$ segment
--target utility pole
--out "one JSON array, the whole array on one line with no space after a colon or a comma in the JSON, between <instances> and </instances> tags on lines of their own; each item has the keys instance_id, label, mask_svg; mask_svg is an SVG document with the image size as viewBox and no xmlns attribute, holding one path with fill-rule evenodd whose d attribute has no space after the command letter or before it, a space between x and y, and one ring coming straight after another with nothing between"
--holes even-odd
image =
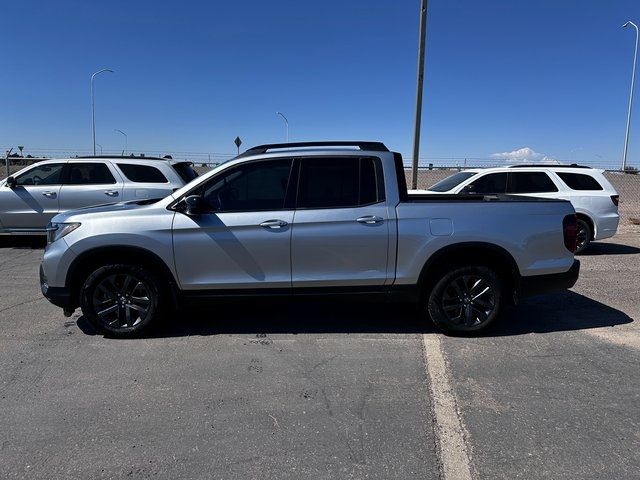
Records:
<instances>
[{"instance_id":1,"label":"utility pole","mask_svg":"<svg viewBox=\"0 0 640 480\"><path fill-rule=\"evenodd\" d=\"M7 179L10 175L10 171L9 164L10 155L13 149L13 147L11 148L5 152L6 168L6 175Z\"/></svg>"},{"instance_id":2,"label":"utility pole","mask_svg":"<svg viewBox=\"0 0 640 480\"><path fill-rule=\"evenodd\" d=\"M421 0L420 13L419 47L418 60L417 83L416 104L416 108L414 132L413 157L412 168L412 180L411 189L417 189L418 165L419 152L422 105L423 84L424 74L426 26L427 0Z\"/></svg>"},{"instance_id":3,"label":"utility pole","mask_svg":"<svg viewBox=\"0 0 640 480\"><path fill-rule=\"evenodd\" d=\"M632 26L635 30L636 36L634 56L632 71L630 92L629 96L628 111L626 127L625 139L623 156L622 167L622 171L625 172L626 170L627 156L629 136L631 116L632 111L633 93L635 81L635 76L639 37L639 32L638 27L635 23L628 21L622 27Z\"/></svg>"}]
</instances>

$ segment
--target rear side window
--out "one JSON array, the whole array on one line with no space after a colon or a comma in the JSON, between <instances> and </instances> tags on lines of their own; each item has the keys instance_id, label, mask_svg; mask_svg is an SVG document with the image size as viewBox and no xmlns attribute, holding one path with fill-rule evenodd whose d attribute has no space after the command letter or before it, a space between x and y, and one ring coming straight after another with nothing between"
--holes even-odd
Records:
<instances>
[{"instance_id":1,"label":"rear side window","mask_svg":"<svg viewBox=\"0 0 640 480\"><path fill-rule=\"evenodd\" d=\"M119 163L118 166L128 180L135 183L168 183L167 179L164 175L158 168L146 165L128 164L123 164Z\"/></svg>"},{"instance_id":2,"label":"rear side window","mask_svg":"<svg viewBox=\"0 0 640 480\"><path fill-rule=\"evenodd\" d=\"M557 174L568 187L573 190L603 190L603 188L596 179L588 175L575 173L563 172L556 172Z\"/></svg>"},{"instance_id":3,"label":"rear side window","mask_svg":"<svg viewBox=\"0 0 640 480\"><path fill-rule=\"evenodd\" d=\"M510 172L507 192L515 194L524 193L536 193L557 192L558 190L554 183L545 172Z\"/></svg>"},{"instance_id":4,"label":"rear side window","mask_svg":"<svg viewBox=\"0 0 640 480\"><path fill-rule=\"evenodd\" d=\"M197 173L194 169L191 162L183 162L181 163L177 163L173 165L174 169L186 184L198 177Z\"/></svg>"},{"instance_id":5,"label":"rear side window","mask_svg":"<svg viewBox=\"0 0 640 480\"><path fill-rule=\"evenodd\" d=\"M106 164L102 163L68 163L66 177L64 183L70 185L112 184L116 184L116 181Z\"/></svg>"},{"instance_id":6,"label":"rear side window","mask_svg":"<svg viewBox=\"0 0 640 480\"><path fill-rule=\"evenodd\" d=\"M354 207L376 203L384 199L384 187L380 168L375 159L371 158L347 157L334 157L330 158L315 158L301 159L297 204L297 208L327 208Z\"/></svg>"},{"instance_id":7,"label":"rear side window","mask_svg":"<svg viewBox=\"0 0 640 480\"><path fill-rule=\"evenodd\" d=\"M27 172L16 177L16 185L22 186L37 185L52 185L61 184L61 175L64 164L45 164L33 168Z\"/></svg>"},{"instance_id":8,"label":"rear side window","mask_svg":"<svg viewBox=\"0 0 640 480\"><path fill-rule=\"evenodd\" d=\"M470 184L466 186L464 190L466 193L485 194L501 194L505 193L507 180L507 173L496 173L492 174L488 174L473 180Z\"/></svg>"}]
</instances>

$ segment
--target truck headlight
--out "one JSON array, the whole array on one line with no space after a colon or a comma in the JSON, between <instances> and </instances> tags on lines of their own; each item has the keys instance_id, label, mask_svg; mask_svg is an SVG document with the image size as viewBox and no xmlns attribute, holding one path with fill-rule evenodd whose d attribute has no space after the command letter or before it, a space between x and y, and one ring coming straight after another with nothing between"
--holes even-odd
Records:
<instances>
[{"instance_id":1,"label":"truck headlight","mask_svg":"<svg viewBox=\"0 0 640 480\"><path fill-rule=\"evenodd\" d=\"M82 223L49 223L46 228L47 234L47 243L50 244L62 238L70 233L79 227Z\"/></svg>"}]
</instances>

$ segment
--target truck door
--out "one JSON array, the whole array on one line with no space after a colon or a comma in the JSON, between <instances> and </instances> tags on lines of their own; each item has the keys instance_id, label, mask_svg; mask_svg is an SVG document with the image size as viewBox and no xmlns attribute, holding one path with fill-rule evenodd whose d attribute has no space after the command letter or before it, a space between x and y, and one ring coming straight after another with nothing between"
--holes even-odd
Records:
<instances>
[{"instance_id":1,"label":"truck door","mask_svg":"<svg viewBox=\"0 0 640 480\"><path fill-rule=\"evenodd\" d=\"M174 257L180 284L184 290L227 290L269 288L280 288L290 292L291 286L291 263L290 259L291 225L293 218L293 205L287 206L285 201L290 181L292 159L270 159L244 163L230 167L211 178L193 193L202 196L208 210L200 215L189 216L184 213L176 213L173 226Z\"/></svg>"},{"instance_id":2,"label":"truck door","mask_svg":"<svg viewBox=\"0 0 640 480\"><path fill-rule=\"evenodd\" d=\"M385 201L381 161L376 158L352 156L339 157L307 157L298 160L300 167L296 208L294 216L291 246L292 276L293 287L324 287L375 286L385 284L387 277L389 231L387 207Z\"/></svg>"}]
</instances>

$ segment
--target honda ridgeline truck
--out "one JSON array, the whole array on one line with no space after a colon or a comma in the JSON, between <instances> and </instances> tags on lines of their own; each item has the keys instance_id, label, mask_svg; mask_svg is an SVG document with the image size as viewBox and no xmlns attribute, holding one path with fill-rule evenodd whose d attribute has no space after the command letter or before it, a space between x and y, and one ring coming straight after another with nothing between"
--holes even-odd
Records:
<instances>
[{"instance_id":1,"label":"honda ridgeline truck","mask_svg":"<svg viewBox=\"0 0 640 480\"><path fill-rule=\"evenodd\" d=\"M576 245L576 215L569 201L509 195L446 195L408 194L402 157L376 142L316 142L265 145L252 148L159 201L134 201L70 211L55 216L48 228L48 241L40 271L42 294L69 315L80 306L85 317L101 332L116 337L137 336L156 324L164 313L190 299L229 296L365 293L414 299L439 328L452 333L479 332L493 323L506 303L516 302L521 296L569 288L576 282L580 266L573 253Z\"/></svg>"}]
</instances>

